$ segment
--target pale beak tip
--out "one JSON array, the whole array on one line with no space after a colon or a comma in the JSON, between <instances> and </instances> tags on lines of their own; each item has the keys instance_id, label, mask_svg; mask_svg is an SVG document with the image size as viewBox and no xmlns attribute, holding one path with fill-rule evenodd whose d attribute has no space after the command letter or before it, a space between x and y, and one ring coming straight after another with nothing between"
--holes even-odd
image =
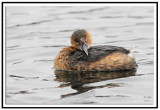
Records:
<instances>
[{"instance_id":1,"label":"pale beak tip","mask_svg":"<svg viewBox=\"0 0 160 110\"><path fill-rule=\"evenodd\" d=\"M87 55L88 57L88 52L85 52Z\"/></svg>"},{"instance_id":2,"label":"pale beak tip","mask_svg":"<svg viewBox=\"0 0 160 110\"><path fill-rule=\"evenodd\" d=\"M88 51L85 47L84 51L88 57Z\"/></svg>"}]
</instances>

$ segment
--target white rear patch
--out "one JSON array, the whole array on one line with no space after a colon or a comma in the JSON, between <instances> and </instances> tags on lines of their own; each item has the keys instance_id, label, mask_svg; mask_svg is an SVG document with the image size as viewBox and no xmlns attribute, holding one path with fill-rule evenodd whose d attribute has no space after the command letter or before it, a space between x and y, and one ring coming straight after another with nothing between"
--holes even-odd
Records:
<instances>
[{"instance_id":1,"label":"white rear patch","mask_svg":"<svg viewBox=\"0 0 160 110\"><path fill-rule=\"evenodd\" d=\"M128 56L134 58L134 56L132 54L128 54Z\"/></svg>"}]
</instances>

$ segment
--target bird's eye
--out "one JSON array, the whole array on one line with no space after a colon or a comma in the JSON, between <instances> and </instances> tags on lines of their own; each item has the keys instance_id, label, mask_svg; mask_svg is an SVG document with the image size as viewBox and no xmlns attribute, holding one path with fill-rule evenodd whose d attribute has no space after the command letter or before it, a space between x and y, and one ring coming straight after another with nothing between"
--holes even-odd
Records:
<instances>
[{"instance_id":1,"label":"bird's eye","mask_svg":"<svg viewBox=\"0 0 160 110\"><path fill-rule=\"evenodd\" d=\"M78 42L77 38L76 40L75 38L75 42Z\"/></svg>"}]
</instances>

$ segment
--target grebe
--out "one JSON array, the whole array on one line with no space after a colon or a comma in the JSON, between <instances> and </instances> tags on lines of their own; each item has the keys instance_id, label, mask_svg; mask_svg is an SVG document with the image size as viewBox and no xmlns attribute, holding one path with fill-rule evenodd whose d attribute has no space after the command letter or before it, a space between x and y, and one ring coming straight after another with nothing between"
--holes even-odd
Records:
<instances>
[{"instance_id":1,"label":"grebe","mask_svg":"<svg viewBox=\"0 0 160 110\"><path fill-rule=\"evenodd\" d=\"M103 45L95 46L91 47L92 39L90 33L85 30L81 29L83 30L77 30L72 34L70 39L71 41L71 45L73 45L62 49L57 56L54 61L54 68L60 70L70 71L74 70L81 71L119 71L136 69L137 68L137 64L133 56L133 55L130 54L130 51L122 47L113 46Z\"/></svg>"}]
</instances>

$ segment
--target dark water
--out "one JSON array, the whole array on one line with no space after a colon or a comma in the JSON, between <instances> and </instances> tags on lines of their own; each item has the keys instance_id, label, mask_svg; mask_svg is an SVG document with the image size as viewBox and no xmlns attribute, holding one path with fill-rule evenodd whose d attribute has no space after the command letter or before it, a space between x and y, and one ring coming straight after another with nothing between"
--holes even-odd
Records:
<instances>
[{"instance_id":1,"label":"dark water","mask_svg":"<svg viewBox=\"0 0 160 110\"><path fill-rule=\"evenodd\" d=\"M125 6L121 7L115 6L110 7L108 6L92 6L84 7L80 6L76 7L72 6L54 6L46 7L42 6L32 7L25 6L23 7L7 7L6 10L6 104L80 104L107 104L105 105L114 104L154 104L154 98L154 62L154 8L150 6ZM129 49L136 46L136 47L132 53L135 57L138 64L138 68L137 71L114 72L67 72L54 70L53 65L53 61L58 52L63 48L70 45L70 36L75 29L86 29L91 33L93 40L93 45L110 45L121 46Z\"/></svg>"}]
</instances>

